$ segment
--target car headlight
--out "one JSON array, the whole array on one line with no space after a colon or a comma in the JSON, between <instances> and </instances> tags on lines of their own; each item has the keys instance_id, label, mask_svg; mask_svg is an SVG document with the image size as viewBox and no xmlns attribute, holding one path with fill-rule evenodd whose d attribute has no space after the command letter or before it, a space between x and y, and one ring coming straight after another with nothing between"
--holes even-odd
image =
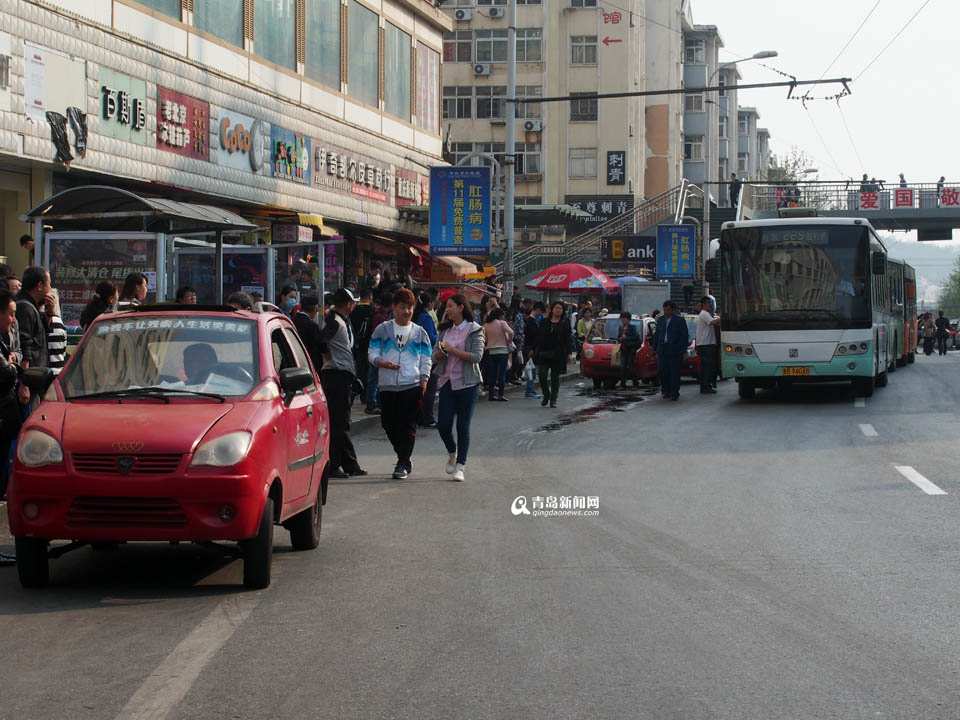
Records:
<instances>
[{"instance_id":1,"label":"car headlight","mask_svg":"<svg viewBox=\"0 0 960 720\"><path fill-rule=\"evenodd\" d=\"M687 356L691 358L696 356L697 354L696 348L688 348L686 352Z\"/></svg>"},{"instance_id":2,"label":"car headlight","mask_svg":"<svg viewBox=\"0 0 960 720\"><path fill-rule=\"evenodd\" d=\"M589 348L584 350L583 354L585 358L590 359L594 358L595 355L595 351L591 348Z\"/></svg>"},{"instance_id":3,"label":"car headlight","mask_svg":"<svg viewBox=\"0 0 960 720\"><path fill-rule=\"evenodd\" d=\"M206 466L227 467L235 465L245 458L250 448L252 441L251 433L244 431L235 431L206 442L200 446L194 455L191 466Z\"/></svg>"},{"instance_id":4,"label":"car headlight","mask_svg":"<svg viewBox=\"0 0 960 720\"><path fill-rule=\"evenodd\" d=\"M47 433L37 430L29 430L23 435L17 446L17 456L21 463L28 467L39 467L44 465L61 463L63 459L63 452L60 443Z\"/></svg>"}]
</instances>

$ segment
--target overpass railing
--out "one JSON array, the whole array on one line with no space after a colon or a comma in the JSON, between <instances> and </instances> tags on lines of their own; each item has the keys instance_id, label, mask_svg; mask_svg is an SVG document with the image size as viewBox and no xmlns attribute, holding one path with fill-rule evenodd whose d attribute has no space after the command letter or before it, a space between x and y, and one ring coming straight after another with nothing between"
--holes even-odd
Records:
<instances>
[{"instance_id":1,"label":"overpass railing","mask_svg":"<svg viewBox=\"0 0 960 720\"><path fill-rule=\"evenodd\" d=\"M960 210L960 183L911 183L906 185L853 181L799 181L795 182L753 182L744 184L743 204L747 204L755 211L773 211L785 207L812 207L823 211L897 210L951 208Z\"/></svg>"}]
</instances>

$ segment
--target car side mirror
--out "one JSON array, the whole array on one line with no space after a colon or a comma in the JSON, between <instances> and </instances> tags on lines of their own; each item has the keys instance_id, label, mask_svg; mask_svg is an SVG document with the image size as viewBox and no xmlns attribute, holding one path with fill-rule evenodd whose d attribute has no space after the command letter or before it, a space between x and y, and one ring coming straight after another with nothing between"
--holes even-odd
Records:
<instances>
[{"instance_id":1,"label":"car side mirror","mask_svg":"<svg viewBox=\"0 0 960 720\"><path fill-rule=\"evenodd\" d=\"M287 368L280 371L280 384L284 394L283 400L285 405L289 405L296 393L310 387L314 382L314 377L312 371L307 368L296 367L294 368Z\"/></svg>"},{"instance_id":2,"label":"car side mirror","mask_svg":"<svg viewBox=\"0 0 960 720\"><path fill-rule=\"evenodd\" d=\"M53 372L50 368L40 367L34 367L26 369L23 373L22 378L23 384L32 391L35 395L42 396L46 393L55 376Z\"/></svg>"}]
</instances>

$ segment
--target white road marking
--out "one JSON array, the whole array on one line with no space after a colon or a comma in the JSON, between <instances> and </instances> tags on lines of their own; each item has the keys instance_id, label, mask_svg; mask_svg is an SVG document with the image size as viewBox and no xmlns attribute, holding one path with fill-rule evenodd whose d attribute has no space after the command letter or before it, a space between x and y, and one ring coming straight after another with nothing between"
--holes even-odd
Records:
<instances>
[{"instance_id":1,"label":"white road marking","mask_svg":"<svg viewBox=\"0 0 960 720\"><path fill-rule=\"evenodd\" d=\"M871 424L860 424L859 427L864 436L869 437L877 437L878 433Z\"/></svg>"},{"instance_id":2,"label":"white road marking","mask_svg":"<svg viewBox=\"0 0 960 720\"><path fill-rule=\"evenodd\" d=\"M856 398L854 404L855 407L865 407L865 399L863 398Z\"/></svg>"},{"instance_id":3,"label":"white road marking","mask_svg":"<svg viewBox=\"0 0 960 720\"><path fill-rule=\"evenodd\" d=\"M900 473L922 490L929 495L946 495L946 492L927 479L912 467L908 466L895 466Z\"/></svg>"},{"instance_id":4,"label":"white road marking","mask_svg":"<svg viewBox=\"0 0 960 720\"><path fill-rule=\"evenodd\" d=\"M249 616L262 598L263 592L247 592L222 600L216 607L184 640L180 642L143 683L116 717L116 720L165 720L184 697L194 682L206 666L220 649Z\"/></svg>"}]
</instances>

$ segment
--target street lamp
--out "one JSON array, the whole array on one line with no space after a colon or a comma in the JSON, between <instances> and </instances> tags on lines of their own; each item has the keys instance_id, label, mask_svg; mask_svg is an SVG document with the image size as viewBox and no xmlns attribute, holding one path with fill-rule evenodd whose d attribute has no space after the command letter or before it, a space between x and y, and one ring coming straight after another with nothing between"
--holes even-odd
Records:
<instances>
[{"instance_id":1,"label":"street lamp","mask_svg":"<svg viewBox=\"0 0 960 720\"><path fill-rule=\"evenodd\" d=\"M712 163L710 155L712 128L711 112L710 108L714 103L705 97L705 141L704 156L705 162L704 183L704 195L703 250L702 255L704 266L709 253L710 231L710 190L712 170ZM709 77L706 86L711 87L714 79L721 70L735 65L739 62L750 60L759 60L777 57L779 52L771 50L765 50L746 57L725 63L720 63Z\"/></svg>"}]
</instances>

